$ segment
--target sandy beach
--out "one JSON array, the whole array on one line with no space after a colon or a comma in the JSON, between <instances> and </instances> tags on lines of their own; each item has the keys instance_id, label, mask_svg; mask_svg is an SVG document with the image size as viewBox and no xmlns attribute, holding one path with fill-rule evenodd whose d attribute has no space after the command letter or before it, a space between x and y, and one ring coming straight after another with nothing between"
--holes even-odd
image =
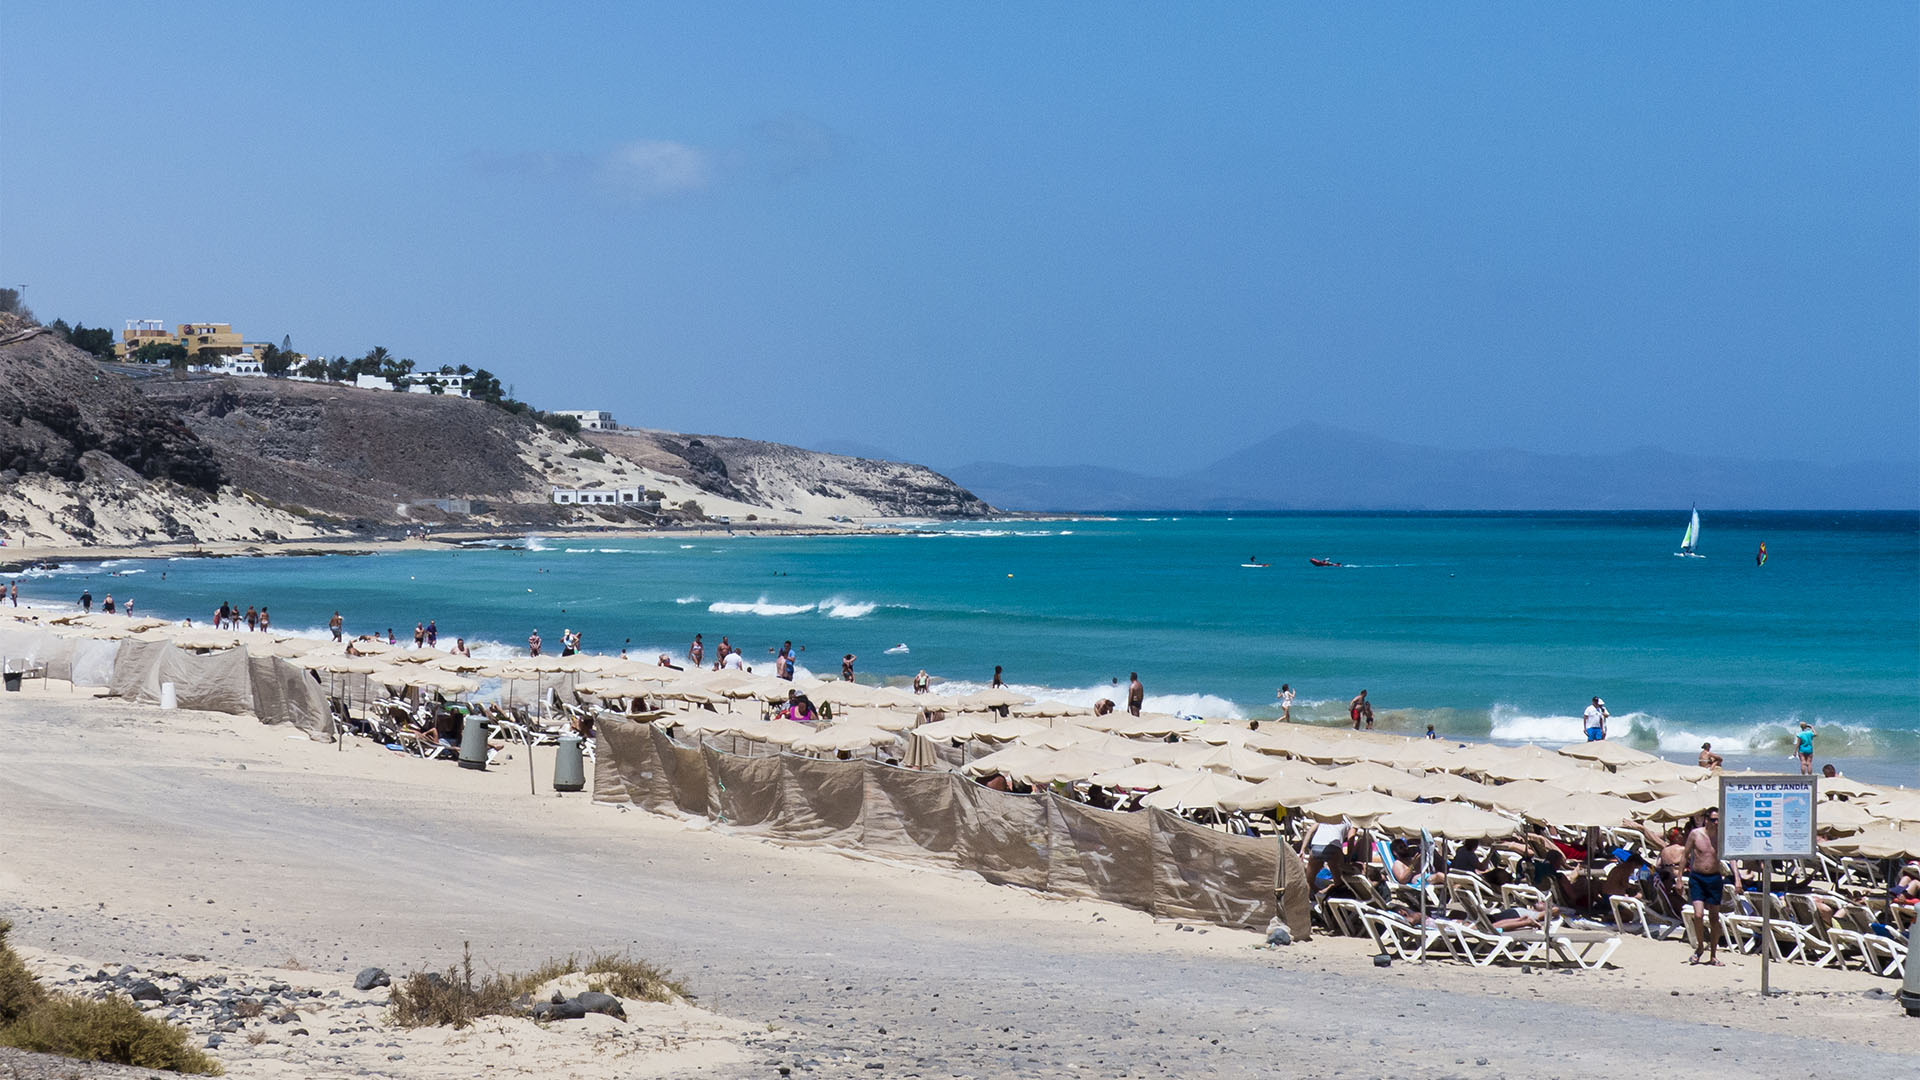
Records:
<instances>
[{"instance_id":1,"label":"sandy beach","mask_svg":"<svg viewBox=\"0 0 1920 1080\"><path fill-rule=\"evenodd\" d=\"M228 1041L215 1051L234 1076L446 1076L447 1038L500 1075L799 1075L1022 1076L1617 1076L1627 1062L1654 1057L1757 1076L1896 1077L1920 1068L1918 1029L1893 1003L1894 981L1797 965L1775 968L1773 1000L1759 999L1757 958L1733 955L1724 969L1687 968L1682 947L1628 938L1608 971L1470 970L1444 963L1373 968L1367 942L1332 937L1277 950L1245 932L1157 923L1140 912L990 885L972 876L727 836L725 830L550 793L551 759L537 751L535 796L521 758L482 773L401 756L355 740L340 750L233 716L124 706L55 684L1 697L0 915L15 922L14 940L48 975L76 969L211 970L333 990L363 967L445 969L470 940L481 963L518 971L565 954L622 949L669 966L691 986L701 1009L644 1024L682 1051L624 1043L618 1072L607 1072L605 1041L584 1028L402 1036L383 1030L376 1002L358 1014L370 1030Z\"/></svg>"}]
</instances>

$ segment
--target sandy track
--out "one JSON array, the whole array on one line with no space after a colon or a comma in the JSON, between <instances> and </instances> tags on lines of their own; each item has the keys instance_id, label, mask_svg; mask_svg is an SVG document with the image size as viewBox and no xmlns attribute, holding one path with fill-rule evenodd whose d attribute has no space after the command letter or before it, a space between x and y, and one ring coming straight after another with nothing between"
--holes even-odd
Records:
<instances>
[{"instance_id":1,"label":"sandy track","mask_svg":"<svg viewBox=\"0 0 1920 1080\"><path fill-rule=\"evenodd\" d=\"M1920 1072L1920 1025L1891 1004L1892 981L1791 967L1775 973L1794 998L1760 1002L1752 959L1713 973L1683 967L1684 948L1629 941L1609 973L1467 971L1448 963L1374 970L1357 943L1330 939L1284 950L1254 949L1255 936L1227 930L1185 931L1109 905L1048 899L962 875L774 846L570 797L528 796L523 760L483 774L400 758L362 743L338 752L238 718L138 709L69 696L7 695L0 711L0 914L15 921L20 944L114 963L198 954L247 965L300 964L329 971L447 965L469 938L483 960L516 969L565 952L628 947L683 974L710 1009L772 1029L751 1039L747 1063L721 1073L770 1077L782 1063L811 1075L1615 1077L1651 1063L1760 1077L1906 1077ZM538 760L543 794L551 764Z\"/></svg>"}]
</instances>

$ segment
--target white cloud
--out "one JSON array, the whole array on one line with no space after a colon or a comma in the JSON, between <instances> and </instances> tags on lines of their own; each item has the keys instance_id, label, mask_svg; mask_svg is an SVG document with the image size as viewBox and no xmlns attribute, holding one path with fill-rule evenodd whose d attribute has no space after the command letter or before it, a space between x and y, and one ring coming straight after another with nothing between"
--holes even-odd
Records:
<instances>
[{"instance_id":1,"label":"white cloud","mask_svg":"<svg viewBox=\"0 0 1920 1080\"><path fill-rule=\"evenodd\" d=\"M705 188L712 180L714 171L711 156L701 149L679 142L660 140L637 140L614 148L599 159L595 172L598 182L611 193L628 198L645 200L669 197Z\"/></svg>"}]
</instances>

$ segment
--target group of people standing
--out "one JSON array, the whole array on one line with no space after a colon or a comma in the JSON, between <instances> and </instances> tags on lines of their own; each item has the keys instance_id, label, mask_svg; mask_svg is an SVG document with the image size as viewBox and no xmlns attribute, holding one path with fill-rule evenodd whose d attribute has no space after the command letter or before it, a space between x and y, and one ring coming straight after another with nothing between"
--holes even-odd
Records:
<instances>
[{"instance_id":1,"label":"group of people standing","mask_svg":"<svg viewBox=\"0 0 1920 1080\"><path fill-rule=\"evenodd\" d=\"M214 625L215 629L239 630L243 620L248 631L267 632L272 622L267 608L264 604L257 608L250 606L243 615L236 606L224 601L214 614ZM109 613L113 611L113 601L109 593L102 609ZM85 598L83 593L83 607Z\"/></svg>"},{"instance_id":2,"label":"group of people standing","mask_svg":"<svg viewBox=\"0 0 1920 1080\"><path fill-rule=\"evenodd\" d=\"M93 601L90 590L84 590L79 599L83 614L91 612ZM107 593L104 598L101 611L106 614L116 614L116 603L111 593ZM5 591L13 606L18 607L18 582L16 580L9 585ZM131 616L133 612L133 600L129 597L124 602L122 613Z\"/></svg>"}]
</instances>

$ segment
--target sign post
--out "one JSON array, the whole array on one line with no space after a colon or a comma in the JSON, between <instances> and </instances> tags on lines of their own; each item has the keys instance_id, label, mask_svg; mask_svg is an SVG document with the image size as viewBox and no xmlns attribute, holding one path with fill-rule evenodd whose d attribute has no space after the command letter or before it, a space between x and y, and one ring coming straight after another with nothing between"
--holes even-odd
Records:
<instances>
[{"instance_id":1,"label":"sign post","mask_svg":"<svg viewBox=\"0 0 1920 1080\"><path fill-rule=\"evenodd\" d=\"M1748 776L1722 776L1720 789L1721 853L1722 860L1759 860L1762 871L1763 903L1758 905L1762 922L1761 991L1763 998L1770 994L1770 954L1775 950L1771 926L1773 861L1817 858L1816 836L1817 778L1809 775L1752 775Z\"/></svg>"}]
</instances>

